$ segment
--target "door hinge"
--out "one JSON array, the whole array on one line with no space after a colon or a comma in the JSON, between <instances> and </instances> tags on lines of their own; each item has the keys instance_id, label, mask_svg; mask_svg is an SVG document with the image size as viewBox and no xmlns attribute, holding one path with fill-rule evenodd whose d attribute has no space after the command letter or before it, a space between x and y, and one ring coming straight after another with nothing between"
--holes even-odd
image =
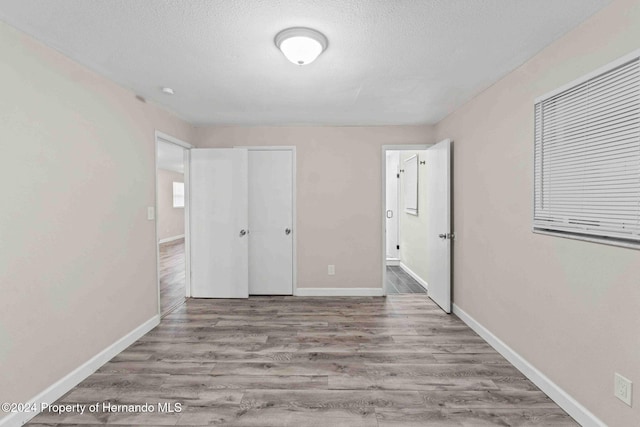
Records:
<instances>
[{"instance_id":1,"label":"door hinge","mask_svg":"<svg viewBox=\"0 0 640 427\"><path fill-rule=\"evenodd\" d=\"M397 178L399 179L400 178L400 174L398 172L397 174Z\"/></svg>"},{"instance_id":2,"label":"door hinge","mask_svg":"<svg viewBox=\"0 0 640 427\"><path fill-rule=\"evenodd\" d=\"M400 248L400 245L396 245L397 250L401 249Z\"/></svg>"}]
</instances>

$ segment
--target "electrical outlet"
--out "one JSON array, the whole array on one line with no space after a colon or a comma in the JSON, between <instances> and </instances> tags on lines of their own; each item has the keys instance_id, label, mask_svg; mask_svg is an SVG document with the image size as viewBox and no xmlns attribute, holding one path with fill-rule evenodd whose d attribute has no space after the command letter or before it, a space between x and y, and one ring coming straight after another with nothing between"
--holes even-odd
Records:
<instances>
[{"instance_id":1,"label":"electrical outlet","mask_svg":"<svg viewBox=\"0 0 640 427\"><path fill-rule=\"evenodd\" d=\"M155 207L150 206L148 207L147 208L147 219L150 220L154 220L155 218Z\"/></svg>"},{"instance_id":2,"label":"electrical outlet","mask_svg":"<svg viewBox=\"0 0 640 427\"><path fill-rule=\"evenodd\" d=\"M631 407L632 395L632 382L628 379L617 373L615 373L614 378L614 395L619 399Z\"/></svg>"},{"instance_id":3,"label":"electrical outlet","mask_svg":"<svg viewBox=\"0 0 640 427\"><path fill-rule=\"evenodd\" d=\"M328 275L335 275L335 265L328 265Z\"/></svg>"}]
</instances>

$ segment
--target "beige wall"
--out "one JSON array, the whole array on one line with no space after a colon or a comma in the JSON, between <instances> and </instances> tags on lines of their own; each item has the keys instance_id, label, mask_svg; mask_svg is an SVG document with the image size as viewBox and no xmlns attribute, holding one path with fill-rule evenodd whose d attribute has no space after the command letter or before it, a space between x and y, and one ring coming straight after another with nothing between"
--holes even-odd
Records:
<instances>
[{"instance_id":1,"label":"beige wall","mask_svg":"<svg viewBox=\"0 0 640 427\"><path fill-rule=\"evenodd\" d=\"M351 287L380 288L382 279L382 215L381 146L388 144L423 144L432 142L432 128L427 126L398 126L396 127L197 127L195 142L200 147L218 147L278 145L297 146L297 224L296 229L298 265L298 287ZM335 276L327 276L328 264L335 264Z\"/></svg>"},{"instance_id":2,"label":"beige wall","mask_svg":"<svg viewBox=\"0 0 640 427\"><path fill-rule=\"evenodd\" d=\"M0 23L0 81L4 82L0 106L1 147L5 165L0 171L3 200L0 216L0 284L4 303L0 316L0 401L25 402L157 313L154 223L146 220L146 206L154 205L154 128L204 147L229 147L237 145L293 145L297 146L298 287L379 287L381 279L381 144L427 144L446 137L454 138L454 225L457 236L454 252L455 302L612 427L640 423L638 392L630 409L612 396L614 370L640 384L640 251L531 234L533 98L640 47L640 1L618 0L438 124L435 134L431 127L279 127L267 128L209 127L196 129L154 106L138 102L131 93ZM326 264L336 264L336 276L327 276Z\"/></svg>"},{"instance_id":3,"label":"beige wall","mask_svg":"<svg viewBox=\"0 0 640 427\"><path fill-rule=\"evenodd\" d=\"M454 251L454 299L457 304L610 426L640 425L640 393L634 393L633 409L613 397L613 376L616 371L640 385L640 251L542 235L532 234L533 99L640 47L640 2L636 0L619 0L559 40L437 125L437 138L451 137L454 141L454 225L457 238Z\"/></svg>"},{"instance_id":4,"label":"beige wall","mask_svg":"<svg viewBox=\"0 0 640 427\"><path fill-rule=\"evenodd\" d=\"M418 164L418 216L405 212L404 207L404 181L407 175L400 173L399 216L400 258L402 263L426 282L427 280L427 262L428 258L427 247L426 196L425 198L426 184L426 165ZM425 160L425 150L417 151L402 151L400 154L400 169L404 169L404 161L413 155L417 155L420 161Z\"/></svg>"},{"instance_id":5,"label":"beige wall","mask_svg":"<svg viewBox=\"0 0 640 427\"><path fill-rule=\"evenodd\" d=\"M184 174L172 171L162 169L158 169L157 174L158 179L157 186L157 204L158 214L157 218L158 224L158 240L184 235L185 231L184 216L185 212L184 208L177 208L173 207L173 182L184 182Z\"/></svg>"},{"instance_id":6,"label":"beige wall","mask_svg":"<svg viewBox=\"0 0 640 427\"><path fill-rule=\"evenodd\" d=\"M0 402L26 402L140 325L157 314L155 223L146 219L146 207L154 205L155 183L155 128L189 141L192 128L164 111L136 100L134 94L95 74L0 22L0 79L2 86L0 105L1 153L4 161L0 173L2 201L0 216L0 395Z\"/></svg>"}]
</instances>

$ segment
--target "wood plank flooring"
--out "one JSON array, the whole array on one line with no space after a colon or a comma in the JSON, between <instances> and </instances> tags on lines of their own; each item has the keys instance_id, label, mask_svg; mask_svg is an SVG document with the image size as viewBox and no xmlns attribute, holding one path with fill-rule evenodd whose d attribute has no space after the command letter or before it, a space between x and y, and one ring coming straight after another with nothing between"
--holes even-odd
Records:
<instances>
[{"instance_id":1,"label":"wood plank flooring","mask_svg":"<svg viewBox=\"0 0 640 427\"><path fill-rule=\"evenodd\" d=\"M160 264L160 297L161 313L163 316L172 311L175 307L185 302L185 240L183 238L173 241L159 244Z\"/></svg>"},{"instance_id":2,"label":"wood plank flooring","mask_svg":"<svg viewBox=\"0 0 640 427\"><path fill-rule=\"evenodd\" d=\"M454 315L446 315L423 294L408 294L376 298L251 297L247 300L189 300L163 319L162 323L64 396L56 403L86 403L137 404L180 403L182 411L172 413L107 411L63 414L43 413L32 420L31 426L106 424L128 425L322 426L577 426L570 417Z\"/></svg>"},{"instance_id":3,"label":"wood plank flooring","mask_svg":"<svg viewBox=\"0 0 640 427\"><path fill-rule=\"evenodd\" d=\"M420 293L426 294L426 290L412 277L399 266L386 266L386 280L387 284L386 288L388 294Z\"/></svg>"}]
</instances>

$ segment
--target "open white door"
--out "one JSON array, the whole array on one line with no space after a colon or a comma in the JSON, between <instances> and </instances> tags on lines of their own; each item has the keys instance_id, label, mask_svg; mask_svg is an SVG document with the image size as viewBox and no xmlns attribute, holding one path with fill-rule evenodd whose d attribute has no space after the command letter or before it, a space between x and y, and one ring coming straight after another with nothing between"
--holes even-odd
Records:
<instances>
[{"instance_id":1,"label":"open white door","mask_svg":"<svg viewBox=\"0 0 640 427\"><path fill-rule=\"evenodd\" d=\"M428 228L428 271L427 275L428 289L428 296L442 308L447 313L451 313L451 240L453 236L451 229L451 141L447 139L433 146L426 151L427 178L426 193L426 211Z\"/></svg>"},{"instance_id":2,"label":"open white door","mask_svg":"<svg viewBox=\"0 0 640 427\"><path fill-rule=\"evenodd\" d=\"M248 158L246 149L192 149L190 155L190 196L191 272L191 296L203 298L248 298L248 187L247 172Z\"/></svg>"}]
</instances>

